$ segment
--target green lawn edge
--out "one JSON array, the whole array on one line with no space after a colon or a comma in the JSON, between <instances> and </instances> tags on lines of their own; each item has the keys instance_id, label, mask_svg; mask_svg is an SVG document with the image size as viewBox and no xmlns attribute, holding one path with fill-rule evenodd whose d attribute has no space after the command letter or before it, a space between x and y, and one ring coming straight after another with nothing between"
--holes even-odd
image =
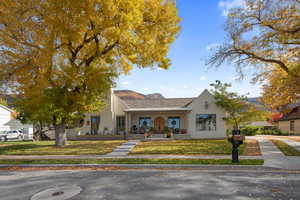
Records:
<instances>
[{"instance_id":1,"label":"green lawn edge","mask_svg":"<svg viewBox=\"0 0 300 200\"><path fill-rule=\"evenodd\" d=\"M273 143L274 144L287 156L300 156L300 151L299 151L293 147L282 141L278 140L271 140Z\"/></svg>"},{"instance_id":2,"label":"green lawn edge","mask_svg":"<svg viewBox=\"0 0 300 200\"><path fill-rule=\"evenodd\" d=\"M54 147L55 141L27 141L5 142L0 142L0 155L103 155L112 152L116 148L123 143L127 142L127 140L86 140L82 141L68 141L68 145L61 147Z\"/></svg>"},{"instance_id":3,"label":"green lawn edge","mask_svg":"<svg viewBox=\"0 0 300 200\"><path fill-rule=\"evenodd\" d=\"M207 165L233 165L231 159L144 159L124 158L105 158L101 159L61 159L57 160L53 159L44 160L36 159L28 160L30 159L22 160L0 160L0 164L5 165L9 165L44 164L184 164ZM263 165L265 160L257 159L241 159L239 163L234 163L234 165Z\"/></svg>"},{"instance_id":4,"label":"green lawn edge","mask_svg":"<svg viewBox=\"0 0 300 200\"><path fill-rule=\"evenodd\" d=\"M141 142L133 148L133 150L128 154L133 155L157 155L161 154L176 155L231 155L232 149L232 145L225 139L195 139L191 140L184 140L162 141L151 141ZM239 147L239 154L241 155L244 153L247 143L245 140L244 144Z\"/></svg>"}]
</instances>

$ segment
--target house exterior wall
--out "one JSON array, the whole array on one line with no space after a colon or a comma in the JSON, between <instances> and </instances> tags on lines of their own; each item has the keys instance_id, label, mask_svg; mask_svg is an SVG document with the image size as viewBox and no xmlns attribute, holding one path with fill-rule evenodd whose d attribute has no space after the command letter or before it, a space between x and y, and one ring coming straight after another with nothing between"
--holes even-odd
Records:
<instances>
[{"instance_id":1,"label":"house exterior wall","mask_svg":"<svg viewBox=\"0 0 300 200\"><path fill-rule=\"evenodd\" d=\"M295 134L299 135L300 133L300 119L295 119L297 120L280 121L277 122L277 126L282 132L291 134ZM294 121L294 131L291 131L290 128L290 121Z\"/></svg>"},{"instance_id":2,"label":"house exterior wall","mask_svg":"<svg viewBox=\"0 0 300 200\"><path fill-rule=\"evenodd\" d=\"M3 125L8 122L12 119L11 114L11 112L6 109L2 107L0 107L0 126Z\"/></svg>"},{"instance_id":3,"label":"house exterior wall","mask_svg":"<svg viewBox=\"0 0 300 200\"><path fill-rule=\"evenodd\" d=\"M196 99L187 107L191 109L190 111L156 111L134 112L123 112L127 107L125 103L119 97L112 93L111 92L110 96L107 101L107 106L100 112L90 113L86 114L84 121L84 125L81 129L81 134L91 133L91 116L100 116L100 122L98 134L105 134L104 129L108 128L108 133L112 134L116 134L116 116L126 116L126 130L130 131L133 125L139 126L139 117L150 117L153 124L156 117L161 117L165 119L165 124L167 127L167 122L169 117L180 117L180 129L187 129L187 135L192 138L226 138L226 128L225 123L223 119L225 116L225 112L214 104L215 101L212 95L206 90ZM196 114L216 114L216 131L200 131L196 130ZM208 109L205 108L205 102L208 102Z\"/></svg>"},{"instance_id":4,"label":"house exterior wall","mask_svg":"<svg viewBox=\"0 0 300 200\"><path fill-rule=\"evenodd\" d=\"M189 106L192 110L188 115L188 132L191 136L193 138L225 138L226 136L226 127L225 122L223 119L225 116L225 111L216 106L214 97L206 90L199 96L199 97L192 102ZM196 130L196 115L198 114L216 114L216 131L200 131ZM207 102L208 107L205 106L206 102Z\"/></svg>"},{"instance_id":5,"label":"house exterior wall","mask_svg":"<svg viewBox=\"0 0 300 200\"><path fill-rule=\"evenodd\" d=\"M12 113L13 111L9 109L2 106L0 106L0 131L15 130L20 130L22 129L24 133L33 133L33 125L31 124L23 124L18 120L17 120L12 117Z\"/></svg>"},{"instance_id":6,"label":"house exterior wall","mask_svg":"<svg viewBox=\"0 0 300 200\"><path fill-rule=\"evenodd\" d=\"M125 109L125 105L120 98L115 95L115 94L111 93L108 98L106 104L107 104L103 109L102 111L92 113L88 113L85 115L84 122L84 126L83 126L80 131L82 135L83 134L91 133L91 117L94 116L100 116L100 121L98 134L115 134L116 126L116 117L119 116L125 116L124 109Z\"/></svg>"},{"instance_id":7,"label":"house exterior wall","mask_svg":"<svg viewBox=\"0 0 300 200\"><path fill-rule=\"evenodd\" d=\"M5 126L4 124L5 124L11 120L12 119L11 112L8 110L0 106L0 131L5 130L9 130L9 126Z\"/></svg>"},{"instance_id":8,"label":"house exterior wall","mask_svg":"<svg viewBox=\"0 0 300 200\"><path fill-rule=\"evenodd\" d=\"M125 104L119 97L114 94L111 95L111 100L112 104L111 106L112 114L114 122L114 126L116 126L116 117L119 116L125 116L125 112L123 111L126 109L126 105Z\"/></svg>"}]
</instances>

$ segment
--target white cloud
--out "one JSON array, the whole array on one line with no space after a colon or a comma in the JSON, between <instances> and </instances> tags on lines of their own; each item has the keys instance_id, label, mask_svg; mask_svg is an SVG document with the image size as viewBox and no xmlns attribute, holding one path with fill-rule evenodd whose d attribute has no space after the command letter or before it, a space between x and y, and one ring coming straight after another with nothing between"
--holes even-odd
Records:
<instances>
[{"instance_id":1,"label":"white cloud","mask_svg":"<svg viewBox=\"0 0 300 200\"><path fill-rule=\"evenodd\" d=\"M149 91L151 89L147 88L141 88L145 91Z\"/></svg>"},{"instance_id":2,"label":"white cloud","mask_svg":"<svg viewBox=\"0 0 300 200\"><path fill-rule=\"evenodd\" d=\"M123 81L122 80L121 85L128 86L126 85L130 85L133 84L129 81Z\"/></svg>"},{"instance_id":3,"label":"white cloud","mask_svg":"<svg viewBox=\"0 0 300 200\"><path fill-rule=\"evenodd\" d=\"M236 75L227 77L226 79L228 80L232 80L236 81L239 80L240 76L239 74Z\"/></svg>"},{"instance_id":4,"label":"white cloud","mask_svg":"<svg viewBox=\"0 0 300 200\"><path fill-rule=\"evenodd\" d=\"M163 85L161 85L158 87L162 90L165 90L167 88Z\"/></svg>"},{"instance_id":5,"label":"white cloud","mask_svg":"<svg viewBox=\"0 0 300 200\"><path fill-rule=\"evenodd\" d=\"M157 70L160 71L165 71L165 69L158 67Z\"/></svg>"},{"instance_id":6,"label":"white cloud","mask_svg":"<svg viewBox=\"0 0 300 200\"><path fill-rule=\"evenodd\" d=\"M200 79L201 80L206 80L206 77L205 76L201 76Z\"/></svg>"},{"instance_id":7,"label":"white cloud","mask_svg":"<svg viewBox=\"0 0 300 200\"><path fill-rule=\"evenodd\" d=\"M190 87L187 85L183 85L184 90L185 89L188 89Z\"/></svg>"},{"instance_id":8,"label":"white cloud","mask_svg":"<svg viewBox=\"0 0 300 200\"><path fill-rule=\"evenodd\" d=\"M218 5L222 10L222 15L226 17L227 15L228 17L228 14L230 10L230 9L238 7L245 7L246 5L245 0L222 0L220 1L219 1Z\"/></svg>"},{"instance_id":9,"label":"white cloud","mask_svg":"<svg viewBox=\"0 0 300 200\"><path fill-rule=\"evenodd\" d=\"M169 91L170 92L174 92L177 91L173 88L170 88Z\"/></svg>"},{"instance_id":10,"label":"white cloud","mask_svg":"<svg viewBox=\"0 0 300 200\"><path fill-rule=\"evenodd\" d=\"M213 43L208 45L207 44L206 49L208 51L210 51L214 50L220 46L220 44L218 43Z\"/></svg>"}]
</instances>

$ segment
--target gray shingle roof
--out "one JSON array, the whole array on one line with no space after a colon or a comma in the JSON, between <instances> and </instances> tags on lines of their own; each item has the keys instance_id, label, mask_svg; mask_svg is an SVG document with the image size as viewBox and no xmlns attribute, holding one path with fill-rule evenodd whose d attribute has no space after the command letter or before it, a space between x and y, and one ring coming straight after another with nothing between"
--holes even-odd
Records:
<instances>
[{"instance_id":1,"label":"gray shingle roof","mask_svg":"<svg viewBox=\"0 0 300 200\"><path fill-rule=\"evenodd\" d=\"M295 108L291 111L291 112L285 115L280 119L277 121L284 121L293 120L300 119L300 106Z\"/></svg>"},{"instance_id":2,"label":"gray shingle roof","mask_svg":"<svg viewBox=\"0 0 300 200\"><path fill-rule=\"evenodd\" d=\"M137 109L140 108L183 108L190 104L194 98L166 98L162 99L151 99L135 100L123 99L123 101L129 106L127 107Z\"/></svg>"}]
</instances>

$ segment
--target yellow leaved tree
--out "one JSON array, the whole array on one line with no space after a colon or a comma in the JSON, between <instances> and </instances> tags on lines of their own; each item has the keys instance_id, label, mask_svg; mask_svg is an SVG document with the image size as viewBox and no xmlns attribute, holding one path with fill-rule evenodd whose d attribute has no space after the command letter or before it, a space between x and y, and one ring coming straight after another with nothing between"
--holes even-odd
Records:
<instances>
[{"instance_id":1,"label":"yellow leaved tree","mask_svg":"<svg viewBox=\"0 0 300 200\"><path fill-rule=\"evenodd\" d=\"M135 66L142 67L159 67L168 69L170 61L167 56L170 45L175 39L180 29L179 25L180 21L177 11L175 0L75 0L0 0L0 78L10 90L18 93L21 98L17 102L17 107L34 121L42 119L48 123L54 125L56 134L56 146L62 146L66 144L65 126L71 121L87 112L96 111L104 105L107 93L114 84L114 80L122 73L127 73Z\"/></svg>"},{"instance_id":2,"label":"yellow leaved tree","mask_svg":"<svg viewBox=\"0 0 300 200\"><path fill-rule=\"evenodd\" d=\"M245 0L243 6L231 9L228 15L225 28L227 35L227 40L221 45L217 49L207 63L218 66L227 61L235 65L238 72L243 76L245 67L252 67L255 71L254 75L258 75L255 80L259 80L263 81L264 85L263 91L264 95L264 101L272 108L277 108L282 107L288 103L295 103L299 98L300 92L300 0Z\"/></svg>"},{"instance_id":3,"label":"yellow leaved tree","mask_svg":"<svg viewBox=\"0 0 300 200\"><path fill-rule=\"evenodd\" d=\"M287 105L295 103L300 100L300 78L294 76L290 76L282 70L278 69L274 69L266 72L262 74L264 82L262 89L263 89L263 93L262 102L273 110L278 110L284 112L288 112L293 108Z\"/></svg>"}]
</instances>

